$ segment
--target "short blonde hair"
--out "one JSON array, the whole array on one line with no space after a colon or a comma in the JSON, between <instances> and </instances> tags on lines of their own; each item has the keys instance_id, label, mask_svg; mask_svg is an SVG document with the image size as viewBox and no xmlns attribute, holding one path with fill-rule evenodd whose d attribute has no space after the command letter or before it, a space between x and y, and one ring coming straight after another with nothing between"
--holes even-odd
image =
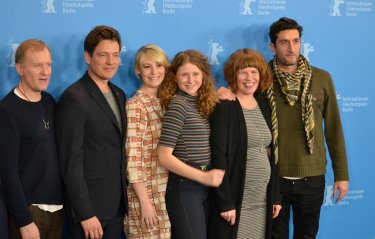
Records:
<instances>
[{"instance_id":1,"label":"short blonde hair","mask_svg":"<svg viewBox=\"0 0 375 239\"><path fill-rule=\"evenodd\" d=\"M21 63L24 59L26 53L29 49L33 51L41 51L45 49L47 49L51 55L51 51L47 44L46 45L43 41L36 39L29 39L27 40L22 42L18 47L15 54L15 62L16 64Z\"/></svg>"},{"instance_id":2,"label":"short blonde hair","mask_svg":"<svg viewBox=\"0 0 375 239\"><path fill-rule=\"evenodd\" d=\"M144 57L148 57L151 60L156 62L161 65L167 70L170 64L167 56L163 49L156 45L152 44L147 44L149 45L142 46L137 52L135 58L134 66L134 70L140 70L142 62L144 58Z\"/></svg>"}]
</instances>

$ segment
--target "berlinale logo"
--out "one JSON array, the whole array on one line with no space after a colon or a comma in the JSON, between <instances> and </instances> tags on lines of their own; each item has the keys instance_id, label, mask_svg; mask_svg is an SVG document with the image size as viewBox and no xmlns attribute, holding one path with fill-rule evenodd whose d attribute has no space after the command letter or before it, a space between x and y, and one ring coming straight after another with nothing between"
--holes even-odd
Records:
<instances>
[{"instance_id":1,"label":"berlinale logo","mask_svg":"<svg viewBox=\"0 0 375 239\"><path fill-rule=\"evenodd\" d=\"M56 13L56 10L54 4L54 0L41 0L42 6L42 13L48 13L46 14Z\"/></svg>"},{"instance_id":2,"label":"berlinale logo","mask_svg":"<svg viewBox=\"0 0 375 239\"><path fill-rule=\"evenodd\" d=\"M309 56L311 52L314 52L315 51L314 47L309 43L305 42L302 45L302 53L305 58L310 62Z\"/></svg>"},{"instance_id":3,"label":"berlinale logo","mask_svg":"<svg viewBox=\"0 0 375 239\"><path fill-rule=\"evenodd\" d=\"M8 42L9 49L8 54L8 66L11 67L15 67L15 54L17 49L19 45L19 43L14 42L12 36Z\"/></svg>"},{"instance_id":4,"label":"berlinale logo","mask_svg":"<svg viewBox=\"0 0 375 239\"><path fill-rule=\"evenodd\" d=\"M251 7L251 3L255 2L257 0L242 0L240 4L241 8L240 13L242 15L253 15L253 13Z\"/></svg>"},{"instance_id":5,"label":"berlinale logo","mask_svg":"<svg viewBox=\"0 0 375 239\"><path fill-rule=\"evenodd\" d=\"M327 185L326 187L326 191L324 199L324 203L322 204L325 206L331 206L335 205L333 203L333 185Z\"/></svg>"},{"instance_id":6,"label":"berlinale logo","mask_svg":"<svg viewBox=\"0 0 375 239\"><path fill-rule=\"evenodd\" d=\"M209 45L209 53L208 55L209 59L209 63L212 65L219 65L220 63L218 58L218 54L223 51L224 51L223 46L218 43L219 42L214 42L213 38L211 38L208 43Z\"/></svg>"},{"instance_id":7,"label":"berlinale logo","mask_svg":"<svg viewBox=\"0 0 375 239\"><path fill-rule=\"evenodd\" d=\"M329 15L332 16L341 16L340 10L339 6L345 2L342 0L332 0L332 1L329 7L330 7L330 11Z\"/></svg>"},{"instance_id":8,"label":"berlinale logo","mask_svg":"<svg viewBox=\"0 0 375 239\"><path fill-rule=\"evenodd\" d=\"M144 11L143 12L147 14L157 14L155 6L155 0L144 0L143 3L144 7Z\"/></svg>"}]
</instances>

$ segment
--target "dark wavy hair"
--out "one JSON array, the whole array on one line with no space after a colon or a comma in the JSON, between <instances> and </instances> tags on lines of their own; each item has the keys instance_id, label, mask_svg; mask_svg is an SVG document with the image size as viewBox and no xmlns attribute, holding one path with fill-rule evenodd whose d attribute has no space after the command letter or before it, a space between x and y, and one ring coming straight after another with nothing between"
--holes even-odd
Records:
<instances>
[{"instance_id":1,"label":"dark wavy hair","mask_svg":"<svg viewBox=\"0 0 375 239\"><path fill-rule=\"evenodd\" d=\"M105 26L104 25L100 26L95 27L89 32L84 41L84 49L91 57L95 49L99 43L103 40L110 40L117 41L119 45L119 49L121 49L121 38L119 32L115 29L109 26Z\"/></svg>"},{"instance_id":2,"label":"dark wavy hair","mask_svg":"<svg viewBox=\"0 0 375 239\"><path fill-rule=\"evenodd\" d=\"M303 29L304 28L300 25L294 20L286 17L283 17L273 23L272 24L270 27L269 31L269 35L271 42L271 43L275 44L277 39L277 36L280 31L286 30L290 30L294 29L298 30L299 34L300 39L301 38Z\"/></svg>"}]
</instances>

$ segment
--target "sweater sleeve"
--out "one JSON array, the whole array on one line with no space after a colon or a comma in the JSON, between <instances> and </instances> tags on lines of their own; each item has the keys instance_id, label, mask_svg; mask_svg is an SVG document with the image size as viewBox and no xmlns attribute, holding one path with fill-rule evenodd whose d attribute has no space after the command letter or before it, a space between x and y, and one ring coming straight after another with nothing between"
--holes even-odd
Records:
<instances>
[{"instance_id":1,"label":"sweater sleeve","mask_svg":"<svg viewBox=\"0 0 375 239\"><path fill-rule=\"evenodd\" d=\"M212 114L210 119L211 133L210 139L211 153L212 157L211 160L213 168L221 169L226 170L222 183L218 189L214 189L215 195L215 199L219 212L224 212L229 211L235 209L235 203L232 197L230 182L231 175L228 175L228 154L227 150L228 144L229 115L230 113L229 111L228 104L222 103L218 104L216 108Z\"/></svg>"},{"instance_id":2,"label":"sweater sleeve","mask_svg":"<svg viewBox=\"0 0 375 239\"><path fill-rule=\"evenodd\" d=\"M19 176L19 169L18 160L20 149L20 141L21 127L13 116L8 113L5 109L0 109L0 150L1 154L0 159L0 173L2 185L8 208L9 211L12 217L14 217L16 226L21 227L28 225L33 221L32 216L29 210L28 205Z\"/></svg>"},{"instance_id":3,"label":"sweater sleeve","mask_svg":"<svg viewBox=\"0 0 375 239\"><path fill-rule=\"evenodd\" d=\"M339 110L337 101L336 94L331 76L327 73L328 94L326 96L324 100L325 105L323 114L324 120L324 132L329 153L331 158L335 181L348 181L349 177L347 159L345 143L343 130L341 122Z\"/></svg>"},{"instance_id":4,"label":"sweater sleeve","mask_svg":"<svg viewBox=\"0 0 375 239\"><path fill-rule=\"evenodd\" d=\"M144 167L143 150L145 150L143 147L143 139L145 132L147 128L147 112L145 106L137 100L127 101L126 107L127 119L127 129L126 148L127 170L127 174L129 182L132 183L143 182L144 180L145 171Z\"/></svg>"},{"instance_id":5,"label":"sweater sleeve","mask_svg":"<svg viewBox=\"0 0 375 239\"><path fill-rule=\"evenodd\" d=\"M174 98L168 107L167 111L165 113L162 123L161 136L158 144L166 147L175 148L178 138L180 134L185 121L186 116L187 112L186 103L180 99Z\"/></svg>"}]
</instances>

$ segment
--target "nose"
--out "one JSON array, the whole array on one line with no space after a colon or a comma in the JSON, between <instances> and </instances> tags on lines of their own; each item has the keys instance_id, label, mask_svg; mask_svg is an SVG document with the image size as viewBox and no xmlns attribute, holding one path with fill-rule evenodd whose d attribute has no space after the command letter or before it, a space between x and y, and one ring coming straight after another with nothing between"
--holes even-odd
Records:
<instances>
[{"instance_id":1,"label":"nose","mask_svg":"<svg viewBox=\"0 0 375 239\"><path fill-rule=\"evenodd\" d=\"M187 76L187 82L189 83L193 82L193 77L194 79L193 75L189 74Z\"/></svg>"},{"instance_id":2,"label":"nose","mask_svg":"<svg viewBox=\"0 0 375 239\"><path fill-rule=\"evenodd\" d=\"M46 75L48 75L51 71L51 66L49 65L43 65L41 68L41 74Z\"/></svg>"},{"instance_id":3,"label":"nose","mask_svg":"<svg viewBox=\"0 0 375 239\"><path fill-rule=\"evenodd\" d=\"M151 66L151 74L155 74L156 71L156 67L155 66Z\"/></svg>"},{"instance_id":4,"label":"nose","mask_svg":"<svg viewBox=\"0 0 375 239\"><path fill-rule=\"evenodd\" d=\"M288 51L293 52L294 52L296 47L295 43L291 42L288 44Z\"/></svg>"},{"instance_id":5,"label":"nose","mask_svg":"<svg viewBox=\"0 0 375 239\"><path fill-rule=\"evenodd\" d=\"M112 63L113 65L114 59L114 55L113 57L110 53L107 57L107 59L106 63L111 65Z\"/></svg>"}]
</instances>

